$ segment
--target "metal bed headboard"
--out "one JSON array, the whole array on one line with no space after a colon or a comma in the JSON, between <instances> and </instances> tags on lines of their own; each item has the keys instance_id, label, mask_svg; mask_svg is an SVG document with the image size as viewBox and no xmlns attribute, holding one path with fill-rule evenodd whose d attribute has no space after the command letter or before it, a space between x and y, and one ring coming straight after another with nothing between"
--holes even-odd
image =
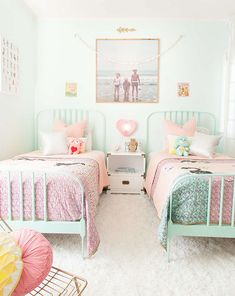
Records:
<instances>
[{"instance_id":1,"label":"metal bed headboard","mask_svg":"<svg viewBox=\"0 0 235 296\"><path fill-rule=\"evenodd\" d=\"M87 120L88 128L91 129L92 137L92 144L93 150L100 150L105 152L106 142L106 120L104 114L99 111L93 110L71 109L51 109L40 111L37 115L35 119L35 131L34 148L39 150L40 144L40 132L47 132L52 131L53 124L54 120L59 119L63 120L68 125L76 123L81 120Z\"/></svg>"},{"instance_id":2,"label":"metal bed headboard","mask_svg":"<svg viewBox=\"0 0 235 296\"><path fill-rule=\"evenodd\" d=\"M190 119L194 117L196 120L198 128L199 127L207 128L210 134L216 134L216 117L212 114L207 112L189 111L158 111L150 114L147 118L147 130L146 149L147 153L154 151L158 152L162 151L164 145L164 141L163 120L165 119L170 120L180 125L182 125Z\"/></svg>"}]
</instances>

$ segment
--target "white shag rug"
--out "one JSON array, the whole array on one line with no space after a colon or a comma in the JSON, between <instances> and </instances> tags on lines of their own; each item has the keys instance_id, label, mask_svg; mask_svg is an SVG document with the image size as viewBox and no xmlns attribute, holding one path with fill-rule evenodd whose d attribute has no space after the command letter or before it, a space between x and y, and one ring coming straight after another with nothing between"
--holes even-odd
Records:
<instances>
[{"instance_id":1,"label":"white shag rug","mask_svg":"<svg viewBox=\"0 0 235 296\"><path fill-rule=\"evenodd\" d=\"M97 214L97 226L101 241L98 251L91 259L81 259L80 240L79 235L47 235L48 240L52 243L54 251L54 265L81 276L88 280L88 285L83 296L179 296L231 296L235 295L235 239L189 238L173 238L171 246L171 262L168 264L165 250L161 247L157 238L157 230L159 222L155 209L150 201L146 197L134 195L109 195L104 194L101 198Z\"/></svg>"}]
</instances>

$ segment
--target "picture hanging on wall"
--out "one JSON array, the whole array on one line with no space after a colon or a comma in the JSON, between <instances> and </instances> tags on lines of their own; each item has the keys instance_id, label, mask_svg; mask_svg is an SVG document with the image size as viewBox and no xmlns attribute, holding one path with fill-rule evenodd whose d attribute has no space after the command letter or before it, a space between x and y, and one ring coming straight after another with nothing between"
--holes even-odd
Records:
<instances>
[{"instance_id":1,"label":"picture hanging on wall","mask_svg":"<svg viewBox=\"0 0 235 296\"><path fill-rule=\"evenodd\" d=\"M71 82L66 82L65 87L65 95L71 97L76 97L77 95L77 83Z\"/></svg>"},{"instance_id":2,"label":"picture hanging on wall","mask_svg":"<svg viewBox=\"0 0 235 296\"><path fill-rule=\"evenodd\" d=\"M178 83L178 96L183 97L188 97L189 95L189 83L185 83L186 82L182 83Z\"/></svg>"},{"instance_id":3,"label":"picture hanging on wall","mask_svg":"<svg viewBox=\"0 0 235 296\"><path fill-rule=\"evenodd\" d=\"M19 49L10 41L6 38L5 37L1 37L1 51L0 72L0 91L7 94L17 94L19 86Z\"/></svg>"},{"instance_id":4,"label":"picture hanging on wall","mask_svg":"<svg viewBox=\"0 0 235 296\"><path fill-rule=\"evenodd\" d=\"M97 103L159 103L159 63L160 39L97 39L96 44L96 61L97 65L96 80L96 99Z\"/></svg>"}]
</instances>

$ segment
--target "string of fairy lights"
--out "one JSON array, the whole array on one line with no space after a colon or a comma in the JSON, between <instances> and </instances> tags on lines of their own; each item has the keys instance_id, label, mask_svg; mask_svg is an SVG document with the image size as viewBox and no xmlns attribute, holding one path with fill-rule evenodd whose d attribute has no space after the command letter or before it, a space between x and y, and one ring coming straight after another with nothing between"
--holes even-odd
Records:
<instances>
[{"instance_id":1,"label":"string of fairy lights","mask_svg":"<svg viewBox=\"0 0 235 296\"><path fill-rule=\"evenodd\" d=\"M83 38L77 33L75 33L74 36L74 38L78 39L80 42L90 50L94 52L98 55L102 55L105 60L110 63L122 65L131 65L129 66L136 65L141 65L157 60L161 57L165 55L174 48L181 42L184 37L184 35L180 35L172 44L160 53L157 54L153 56L144 58L140 60L125 61L114 59L112 59L106 56L102 51L98 50L97 49L96 47L90 44Z\"/></svg>"}]
</instances>

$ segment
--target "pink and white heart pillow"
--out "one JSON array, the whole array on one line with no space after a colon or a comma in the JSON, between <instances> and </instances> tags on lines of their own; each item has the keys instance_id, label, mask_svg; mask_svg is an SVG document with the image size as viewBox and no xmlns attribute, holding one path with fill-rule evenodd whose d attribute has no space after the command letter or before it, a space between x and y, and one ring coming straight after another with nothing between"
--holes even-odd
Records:
<instances>
[{"instance_id":1,"label":"pink and white heart pillow","mask_svg":"<svg viewBox=\"0 0 235 296\"><path fill-rule=\"evenodd\" d=\"M81 150L82 144L80 140L75 138L72 138L72 140L71 138L68 146L69 154L72 154L73 155L81 153Z\"/></svg>"}]
</instances>

